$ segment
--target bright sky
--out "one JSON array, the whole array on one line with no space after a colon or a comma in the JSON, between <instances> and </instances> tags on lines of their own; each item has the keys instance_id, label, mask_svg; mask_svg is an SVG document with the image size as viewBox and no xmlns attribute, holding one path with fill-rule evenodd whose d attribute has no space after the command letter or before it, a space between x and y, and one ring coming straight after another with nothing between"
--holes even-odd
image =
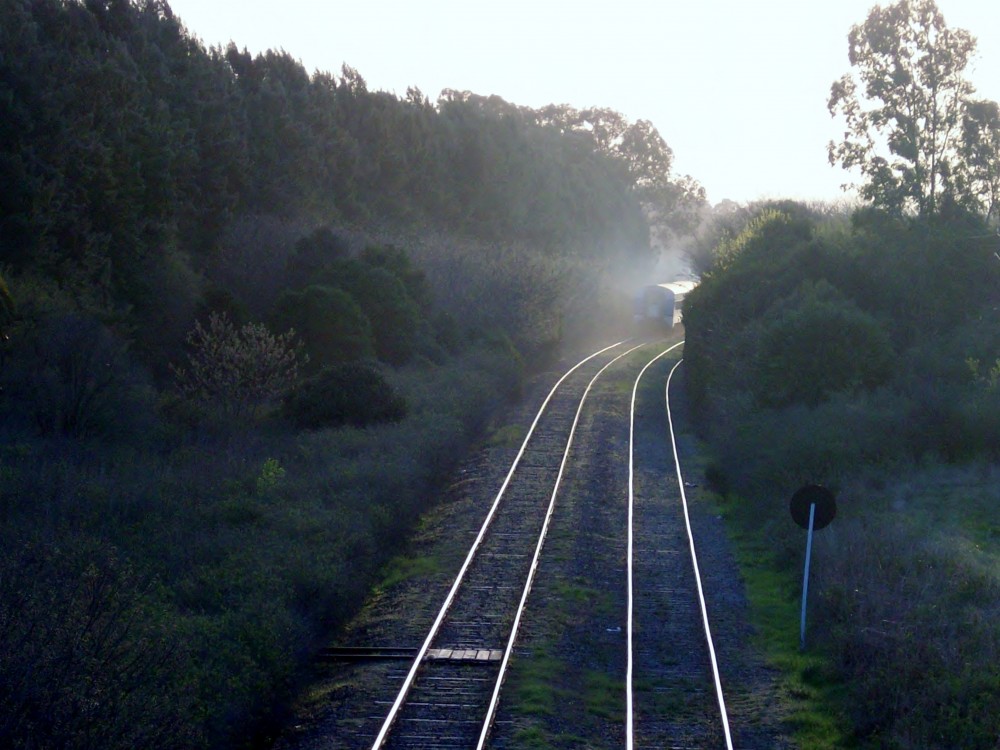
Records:
<instances>
[{"instance_id":1,"label":"bright sky","mask_svg":"<svg viewBox=\"0 0 1000 750\"><path fill-rule=\"evenodd\" d=\"M849 70L846 37L852 25L862 23L876 0L619 0L615 2L524 0L484 3L464 0L169 0L177 16L208 46L232 41L254 53L280 47L302 62L308 70L339 71L344 62L358 70L370 88L404 95L408 86L416 86L433 101L444 88L498 95L515 104L537 107L552 103L613 108L633 120L650 119L675 153L675 173L689 174L707 188L709 201L781 198L836 200L844 196L838 186L852 177L827 162L826 145L841 129L825 108L831 83ZM967 73L981 97L1000 101L1000 2L996 0L936 0L949 26L968 30L979 39L977 56Z\"/></svg>"}]
</instances>

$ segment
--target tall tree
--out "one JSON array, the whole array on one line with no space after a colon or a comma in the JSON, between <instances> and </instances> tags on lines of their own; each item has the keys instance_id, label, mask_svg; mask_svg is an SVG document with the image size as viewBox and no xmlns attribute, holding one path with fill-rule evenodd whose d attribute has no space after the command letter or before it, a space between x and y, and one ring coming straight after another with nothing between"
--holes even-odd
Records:
<instances>
[{"instance_id":1,"label":"tall tree","mask_svg":"<svg viewBox=\"0 0 1000 750\"><path fill-rule=\"evenodd\" d=\"M977 42L966 30L948 28L934 0L901 0L887 7L875 6L864 23L853 27L849 35L849 59L854 70L832 84L828 108L833 116L840 114L847 123L843 141L828 144L830 164L839 164L846 169L859 169L863 179L861 195L881 207L898 211L915 211L921 215L934 214L940 207L940 198L955 187L952 173L958 161L964 102L973 89L962 75Z\"/></svg>"},{"instance_id":2,"label":"tall tree","mask_svg":"<svg viewBox=\"0 0 1000 750\"><path fill-rule=\"evenodd\" d=\"M965 168L963 174L972 208L980 210L989 223L1000 221L1000 106L997 102L985 100L967 102L963 126L962 154Z\"/></svg>"}]
</instances>

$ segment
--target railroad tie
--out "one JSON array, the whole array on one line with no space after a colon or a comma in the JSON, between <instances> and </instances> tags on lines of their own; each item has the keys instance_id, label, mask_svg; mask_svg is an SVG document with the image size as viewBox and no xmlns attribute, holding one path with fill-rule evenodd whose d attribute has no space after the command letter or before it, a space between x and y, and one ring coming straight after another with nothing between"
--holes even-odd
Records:
<instances>
[{"instance_id":1,"label":"railroad tie","mask_svg":"<svg viewBox=\"0 0 1000 750\"><path fill-rule=\"evenodd\" d=\"M501 661L503 654L502 650L496 649L454 649L442 648L440 649L430 649L426 652L425 659L431 661L449 661L453 662L487 664Z\"/></svg>"},{"instance_id":2,"label":"railroad tie","mask_svg":"<svg viewBox=\"0 0 1000 750\"><path fill-rule=\"evenodd\" d=\"M320 650L316 657L322 661L365 661L388 660L410 660L415 658L420 649L409 647L328 647ZM487 664L501 662L504 651L497 649L471 648L439 648L437 649L428 649L425 655L425 660L470 664Z\"/></svg>"}]
</instances>

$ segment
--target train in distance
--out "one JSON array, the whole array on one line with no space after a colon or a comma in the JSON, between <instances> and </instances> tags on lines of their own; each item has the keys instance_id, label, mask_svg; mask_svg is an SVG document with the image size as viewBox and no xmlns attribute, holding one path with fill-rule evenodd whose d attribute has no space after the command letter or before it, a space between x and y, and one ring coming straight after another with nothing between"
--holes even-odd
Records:
<instances>
[{"instance_id":1,"label":"train in distance","mask_svg":"<svg viewBox=\"0 0 1000 750\"><path fill-rule=\"evenodd\" d=\"M685 298L698 284L698 280L676 280L671 282L646 285L636 294L634 302L634 321L639 325L671 328L681 322L683 317L683 303Z\"/></svg>"}]
</instances>

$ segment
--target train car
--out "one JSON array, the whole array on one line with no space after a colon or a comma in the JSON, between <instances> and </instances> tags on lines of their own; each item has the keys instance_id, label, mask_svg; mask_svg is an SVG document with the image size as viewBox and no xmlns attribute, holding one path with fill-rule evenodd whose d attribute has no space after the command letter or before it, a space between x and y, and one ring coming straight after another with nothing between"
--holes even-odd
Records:
<instances>
[{"instance_id":1,"label":"train car","mask_svg":"<svg viewBox=\"0 0 1000 750\"><path fill-rule=\"evenodd\" d=\"M689 292L697 286L698 281L690 280L680 280L672 282L645 286L636 297L635 310L635 319L637 323L661 325L670 328L682 321L683 300Z\"/></svg>"}]
</instances>

